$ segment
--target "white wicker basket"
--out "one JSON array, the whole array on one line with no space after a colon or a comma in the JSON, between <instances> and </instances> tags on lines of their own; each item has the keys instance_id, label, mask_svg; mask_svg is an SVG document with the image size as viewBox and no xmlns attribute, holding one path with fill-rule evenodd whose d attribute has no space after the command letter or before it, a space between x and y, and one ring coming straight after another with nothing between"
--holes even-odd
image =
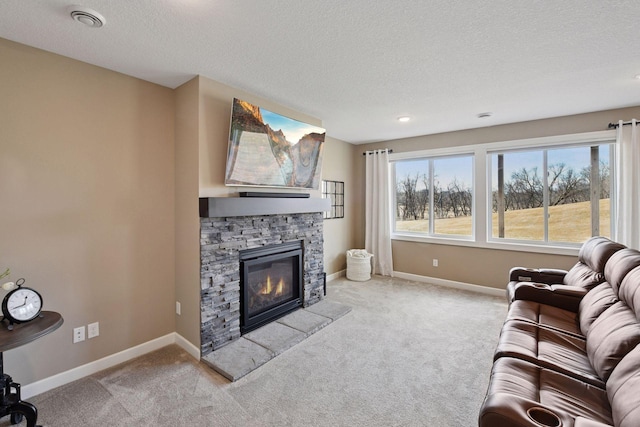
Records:
<instances>
[{"instance_id":1,"label":"white wicker basket","mask_svg":"<svg viewBox=\"0 0 640 427\"><path fill-rule=\"evenodd\" d=\"M366 281L371 279L371 260L374 255L366 252L366 250L358 249L347 250L347 274L346 272L347 279L355 281Z\"/></svg>"}]
</instances>

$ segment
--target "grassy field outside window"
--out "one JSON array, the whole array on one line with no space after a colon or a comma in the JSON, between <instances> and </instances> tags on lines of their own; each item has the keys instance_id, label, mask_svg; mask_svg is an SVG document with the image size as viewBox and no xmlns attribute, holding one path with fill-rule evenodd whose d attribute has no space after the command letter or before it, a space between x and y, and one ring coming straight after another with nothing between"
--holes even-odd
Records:
<instances>
[{"instance_id":1,"label":"grassy field outside window","mask_svg":"<svg viewBox=\"0 0 640 427\"><path fill-rule=\"evenodd\" d=\"M590 202L581 202L565 205L553 206L549 208L549 234L556 238L552 241L575 243L582 243L591 236ZM543 241L543 208L533 208L506 212L505 215L508 220L505 235L506 239ZM470 234L472 229L472 217L467 217L435 219L441 234L450 235L461 235ZM396 221L396 232L423 233L428 232L428 221L424 220ZM600 203L600 235L611 238L610 223L610 199L601 199ZM492 218L493 230L493 235L497 235L497 214L494 213Z\"/></svg>"}]
</instances>

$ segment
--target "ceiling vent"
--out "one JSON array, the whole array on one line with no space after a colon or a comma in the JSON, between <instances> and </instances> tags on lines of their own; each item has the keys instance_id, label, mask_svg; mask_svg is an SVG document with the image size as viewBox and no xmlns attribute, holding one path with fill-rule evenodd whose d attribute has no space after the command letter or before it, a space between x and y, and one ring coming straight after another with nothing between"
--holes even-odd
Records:
<instances>
[{"instance_id":1,"label":"ceiling vent","mask_svg":"<svg viewBox=\"0 0 640 427\"><path fill-rule=\"evenodd\" d=\"M98 28L102 27L105 23L105 18L99 13L91 9L79 6L74 6L70 8L70 15L74 20L93 28Z\"/></svg>"}]
</instances>

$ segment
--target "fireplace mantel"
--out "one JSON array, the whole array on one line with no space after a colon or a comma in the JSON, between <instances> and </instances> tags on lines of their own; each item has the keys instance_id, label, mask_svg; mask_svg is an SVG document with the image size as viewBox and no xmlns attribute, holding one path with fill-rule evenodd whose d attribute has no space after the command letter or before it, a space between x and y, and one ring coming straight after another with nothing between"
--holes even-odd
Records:
<instances>
[{"instance_id":1,"label":"fireplace mantel","mask_svg":"<svg viewBox=\"0 0 640 427\"><path fill-rule=\"evenodd\" d=\"M210 198L199 198L199 209L201 218L215 218L241 216L266 215L292 214L297 213L310 213L328 211L332 208L330 199L318 198L265 198L243 197L210 197Z\"/></svg>"}]
</instances>

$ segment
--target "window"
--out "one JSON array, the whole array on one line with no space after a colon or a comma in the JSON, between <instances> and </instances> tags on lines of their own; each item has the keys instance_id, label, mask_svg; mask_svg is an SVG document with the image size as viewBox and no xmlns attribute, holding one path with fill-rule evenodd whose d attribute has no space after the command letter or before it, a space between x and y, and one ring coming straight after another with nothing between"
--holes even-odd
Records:
<instances>
[{"instance_id":1,"label":"window","mask_svg":"<svg viewBox=\"0 0 640 427\"><path fill-rule=\"evenodd\" d=\"M473 155L458 155L453 156L400 160L395 162L395 204L395 212L394 231L430 235L460 236L471 237L473 233Z\"/></svg>"},{"instance_id":2,"label":"window","mask_svg":"<svg viewBox=\"0 0 640 427\"><path fill-rule=\"evenodd\" d=\"M446 243L463 246L482 247L550 253L573 254L582 242L595 235L610 237L614 235L615 191L614 184L615 131L595 132L470 145L410 152L397 152L390 155L393 239L401 240Z\"/></svg>"},{"instance_id":3,"label":"window","mask_svg":"<svg viewBox=\"0 0 640 427\"><path fill-rule=\"evenodd\" d=\"M331 199L331 210L323 212L323 218L327 219L338 218L344 218L344 182L336 181L322 180L322 197Z\"/></svg>"},{"instance_id":4,"label":"window","mask_svg":"<svg viewBox=\"0 0 640 427\"><path fill-rule=\"evenodd\" d=\"M491 216L491 237L495 239L510 239L526 241L569 243L581 243L593 235L611 236L611 209L610 198L612 181L610 177L612 144L606 144L559 147L550 147L543 149L503 150L490 153L492 209Z\"/></svg>"}]
</instances>

